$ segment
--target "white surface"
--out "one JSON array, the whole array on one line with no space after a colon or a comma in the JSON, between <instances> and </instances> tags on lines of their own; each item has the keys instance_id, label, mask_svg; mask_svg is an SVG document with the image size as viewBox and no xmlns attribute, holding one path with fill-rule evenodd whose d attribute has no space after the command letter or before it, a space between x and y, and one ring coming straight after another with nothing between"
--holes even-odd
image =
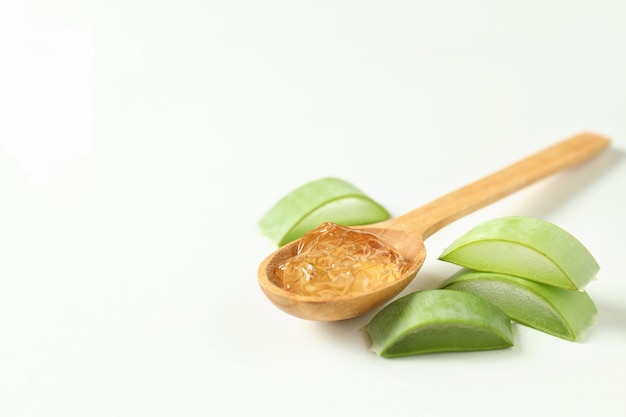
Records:
<instances>
[{"instance_id":1,"label":"white surface","mask_svg":"<svg viewBox=\"0 0 626 417\"><path fill-rule=\"evenodd\" d=\"M456 416L470 412L501 416L623 416L626 411L626 316L624 266L624 167L626 88L626 3L618 1L571 2L432 1L262 1L4 1L0 7L0 191L0 416L33 416L390 415ZM427 241L428 261L408 291L435 286L455 269L435 259L450 241L484 219L511 214L539 216L568 229L590 249L603 268L588 290L600 309L597 324L583 342L571 343L519 326L513 349L492 352L430 355L388 361L374 355L360 329L372 314L341 323L309 323L283 314L266 300L256 285L256 266L274 247L257 232L257 221L278 198L307 181L331 174L351 181L398 215L580 130L595 130L614 138L612 149L588 164L556 176L452 224Z\"/></svg>"}]
</instances>

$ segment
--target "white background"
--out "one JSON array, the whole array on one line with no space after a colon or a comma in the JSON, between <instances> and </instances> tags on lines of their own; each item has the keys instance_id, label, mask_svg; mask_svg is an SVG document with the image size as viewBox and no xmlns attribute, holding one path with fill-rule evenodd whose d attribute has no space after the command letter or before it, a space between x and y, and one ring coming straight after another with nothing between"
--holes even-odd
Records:
<instances>
[{"instance_id":1,"label":"white background","mask_svg":"<svg viewBox=\"0 0 626 417\"><path fill-rule=\"evenodd\" d=\"M17 0L0 6L0 416L317 416L324 415L455 416L474 412L492 416L623 416L626 412L626 279L624 275L626 103L626 4L622 1L261 1ZM427 240L428 260L408 291L434 287L457 269L436 259L444 246L482 220L513 214L543 217L570 231L590 249L603 269L587 289L600 310L596 324L582 342L570 343L518 325L514 347L503 351L429 355L389 360L374 355L361 328L374 313L340 323L307 322L282 313L266 300L256 284L257 266L275 247L258 233L257 221L280 197L305 182L332 174L350 181L398 215L583 129L613 137L612 148L587 164L555 176L450 225Z\"/></svg>"}]
</instances>

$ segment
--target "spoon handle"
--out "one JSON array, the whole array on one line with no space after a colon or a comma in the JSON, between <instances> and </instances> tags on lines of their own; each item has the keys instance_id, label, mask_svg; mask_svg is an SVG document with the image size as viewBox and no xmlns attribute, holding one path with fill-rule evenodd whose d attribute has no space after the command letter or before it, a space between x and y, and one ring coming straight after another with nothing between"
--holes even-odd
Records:
<instances>
[{"instance_id":1,"label":"spoon handle","mask_svg":"<svg viewBox=\"0 0 626 417\"><path fill-rule=\"evenodd\" d=\"M593 133L581 133L549 147L481 179L462 187L435 200L421 207L390 221L394 228L398 228L418 234L424 240L445 226L462 217L555 173L583 162L591 158L607 147L611 141L607 138Z\"/></svg>"}]
</instances>

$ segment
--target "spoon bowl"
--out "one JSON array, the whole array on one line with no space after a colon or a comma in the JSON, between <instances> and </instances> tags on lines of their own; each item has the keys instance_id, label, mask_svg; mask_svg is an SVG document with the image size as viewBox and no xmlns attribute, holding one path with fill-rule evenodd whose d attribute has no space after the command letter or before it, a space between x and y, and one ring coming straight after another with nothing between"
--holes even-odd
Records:
<instances>
[{"instance_id":1,"label":"spoon bowl","mask_svg":"<svg viewBox=\"0 0 626 417\"><path fill-rule=\"evenodd\" d=\"M282 288L282 281L276 276L275 271L278 265L296 255L299 239L287 244L266 258L260 265L258 280L262 290L272 303L282 310L294 316L305 319L321 321L336 321L361 315L383 304L397 295L411 282L421 267L425 259L426 253L423 241L417 237L403 231L384 227L386 222L376 224L379 227L358 226L351 229L364 230L374 234L385 242L389 244L405 258L411 260L410 267L403 277L374 291L360 294L350 294L325 298L294 293Z\"/></svg>"},{"instance_id":2,"label":"spoon bowl","mask_svg":"<svg viewBox=\"0 0 626 417\"><path fill-rule=\"evenodd\" d=\"M288 314L304 319L319 321L335 321L353 318L368 312L386 303L403 291L414 278L425 261L426 255L424 240L440 229L460 218L557 172L581 163L595 156L609 145L610 139L592 133L581 133L558 143L477 181L464 186L402 216L374 224L352 227L353 229L367 231L375 235L411 262L411 266L402 277L391 283L366 293L344 295L324 298L320 296L301 295L284 289L281 281L274 273L279 264L295 256L299 240L287 244L268 256L259 266L257 280L263 292L274 305Z\"/></svg>"}]
</instances>

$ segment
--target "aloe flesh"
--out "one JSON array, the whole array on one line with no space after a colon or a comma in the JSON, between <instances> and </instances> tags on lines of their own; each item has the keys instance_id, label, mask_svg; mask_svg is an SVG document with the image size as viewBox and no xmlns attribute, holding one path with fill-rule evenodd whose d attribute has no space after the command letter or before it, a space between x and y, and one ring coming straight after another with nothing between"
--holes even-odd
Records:
<instances>
[{"instance_id":1,"label":"aloe flesh","mask_svg":"<svg viewBox=\"0 0 626 417\"><path fill-rule=\"evenodd\" d=\"M503 274L480 272L462 269L443 283L442 288L452 290L463 291L479 296L497 306L514 321L563 339L572 341L579 340L594 323L597 313L597 309L593 301L585 291L569 290L543 284L517 277Z\"/></svg>"},{"instance_id":2,"label":"aloe flesh","mask_svg":"<svg viewBox=\"0 0 626 417\"><path fill-rule=\"evenodd\" d=\"M476 351L508 348L513 345L513 333L510 319L498 308L481 298L468 293L450 290L439 289L414 292L396 300L384 308L364 327L364 331L369 334L372 343L370 350L383 357L389 358L440 352Z\"/></svg>"},{"instance_id":3,"label":"aloe flesh","mask_svg":"<svg viewBox=\"0 0 626 417\"><path fill-rule=\"evenodd\" d=\"M570 233L552 223L533 217L511 216L491 220L477 226L456 240L440 255L439 259L478 271L507 274L562 288L578 290L583 288L596 277L599 267L598 263L584 245Z\"/></svg>"},{"instance_id":4,"label":"aloe flesh","mask_svg":"<svg viewBox=\"0 0 626 417\"><path fill-rule=\"evenodd\" d=\"M270 208L266 214L260 219L259 226L260 232L278 246L282 246L301 237L307 232L317 227L324 222L330 222L345 226L369 224L387 220L390 216L389 212L379 204L353 185L341 179L332 177L326 177L305 184L288 193Z\"/></svg>"}]
</instances>

